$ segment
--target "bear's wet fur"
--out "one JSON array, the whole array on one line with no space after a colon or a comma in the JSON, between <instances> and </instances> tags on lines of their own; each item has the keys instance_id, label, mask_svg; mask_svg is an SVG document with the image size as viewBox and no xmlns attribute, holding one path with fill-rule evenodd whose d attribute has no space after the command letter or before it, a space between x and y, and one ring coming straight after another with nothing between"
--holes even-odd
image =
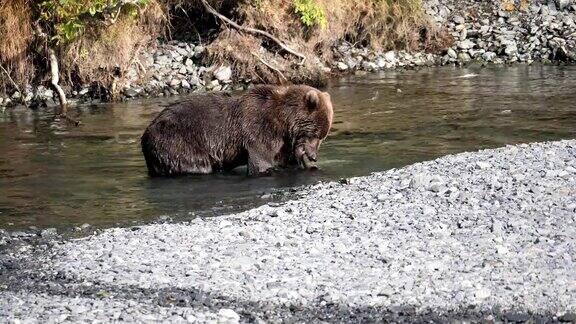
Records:
<instances>
[{"instance_id":1,"label":"bear's wet fur","mask_svg":"<svg viewBox=\"0 0 576 324\"><path fill-rule=\"evenodd\" d=\"M142 149L150 176L172 176L186 174L203 174L231 170L242 165L248 165L248 174L253 175L269 174L273 169L299 165L303 167L311 167L310 161L316 161L318 149L322 141L328 134L333 120L333 110L329 94L309 86L299 85L285 86L259 85L237 97L221 94L199 94L184 102L165 109L148 126L141 139Z\"/></svg>"}]
</instances>

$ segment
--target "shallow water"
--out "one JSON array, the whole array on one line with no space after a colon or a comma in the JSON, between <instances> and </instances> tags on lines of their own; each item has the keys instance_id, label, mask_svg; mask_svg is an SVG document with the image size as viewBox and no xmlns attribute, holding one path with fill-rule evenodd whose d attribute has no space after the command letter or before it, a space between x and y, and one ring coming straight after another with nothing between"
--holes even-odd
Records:
<instances>
[{"instance_id":1,"label":"shallow water","mask_svg":"<svg viewBox=\"0 0 576 324\"><path fill-rule=\"evenodd\" d=\"M177 220L191 219L196 215L218 215L253 207L266 202L261 196L277 189L365 174L430 159L447 154L524 142L576 138L576 67L530 66L472 69L437 68L415 71L398 71L350 77L335 82L327 88L332 95L335 111L335 121L332 133L320 149L320 171L293 173L263 178L247 178L241 170L234 174L186 177L171 179L152 179L147 176L145 164L140 152L139 138L144 128L159 111L171 103L185 98L156 99L124 103L87 105L74 110L84 124L79 129L53 122L50 112L15 109L0 113L0 229L23 229L30 226L68 228L86 223L99 227L149 222L166 215Z\"/></svg>"}]
</instances>

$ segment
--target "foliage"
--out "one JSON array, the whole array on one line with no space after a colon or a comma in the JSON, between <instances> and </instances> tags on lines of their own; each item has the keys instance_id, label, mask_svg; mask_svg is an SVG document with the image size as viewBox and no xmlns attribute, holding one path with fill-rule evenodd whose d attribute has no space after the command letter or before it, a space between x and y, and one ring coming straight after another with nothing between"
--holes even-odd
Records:
<instances>
[{"instance_id":1,"label":"foliage","mask_svg":"<svg viewBox=\"0 0 576 324\"><path fill-rule=\"evenodd\" d=\"M313 0L294 0L294 10L297 15L299 15L301 21L304 25L308 27L319 26L323 29L326 28L327 22L325 13L321 7Z\"/></svg>"},{"instance_id":2,"label":"foliage","mask_svg":"<svg viewBox=\"0 0 576 324\"><path fill-rule=\"evenodd\" d=\"M148 4L149 0L45 0L39 3L41 21L46 25L48 30L51 30L51 40L58 44L69 43L83 33L88 24L96 22L114 22L120 14L127 14L130 16L134 16L138 14L138 9Z\"/></svg>"},{"instance_id":3,"label":"foliage","mask_svg":"<svg viewBox=\"0 0 576 324\"><path fill-rule=\"evenodd\" d=\"M449 44L422 9L421 0L207 0L215 9L245 27L261 29L273 35L308 58L304 64L296 68L293 56L272 55L278 49L258 36L228 28L213 28L214 17L206 12L200 0L0 0L0 64L7 71L0 73L0 93L13 91L15 82L21 88L35 82L44 82L49 71L46 59L46 44L58 53L63 86L72 87L94 83L103 89L120 89L130 66L139 64L139 54L149 46L154 45L158 37L197 32L207 47L210 63L232 64L239 78L270 82L302 76L309 68L314 78L320 62L332 63L332 47L343 40L362 46L370 46L376 49L416 49L433 50L447 48ZM170 24L183 11L189 24ZM268 46L271 51L261 51Z\"/></svg>"},{"instance_id":4,"label":"foliage","mask_svg":"<svg viewBox=\"0 0 576 324\"><path fill-rule=\"evenodd\" d=\"M14 89L12 80L22 87L28 79L34 77L34 71L31 57L27 51L33 39L32 18L28 3L24 0L0 0L0 93L4 92L8 89Z\"/></svg>"}]
</instances>

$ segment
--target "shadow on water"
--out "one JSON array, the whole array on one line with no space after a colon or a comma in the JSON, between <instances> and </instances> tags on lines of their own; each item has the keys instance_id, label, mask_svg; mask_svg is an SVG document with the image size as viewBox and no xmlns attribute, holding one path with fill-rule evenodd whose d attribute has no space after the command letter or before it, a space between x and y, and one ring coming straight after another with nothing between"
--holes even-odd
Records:
<instances>
[{"instance_id":1,"label":"shadow on water","mask_svg":"<svg viewBox=\"0 0 576 324\"><path fill-rule=\"evenodd\" d=\"M19 229L31 226L68 228L86 223L101 227L147 222L164 215L177 219L189 219L197 215L220 215L256 206L266 201L260 197L276 188L283 188L365 174L430 159L447 154L526 142L574 138L576 133L576 67L530 66L516 66L503 68L463 69L439 68L400 72L396 71L347 78L334 82L329 88L335 106L335 121L331 135L322 147L319 165L323 170L315 172L290 172L267 178L247 178L241 170L227 175L194 176L171 179L149 179L138 142L144 128L158 112L171 103L185 98L153 99L126 103L87 105L76 109L83 122L81 128L70 128L53 122L50 113L23 109L9 110L0 115L0 228Z\"/></svg>"}]
</instances>

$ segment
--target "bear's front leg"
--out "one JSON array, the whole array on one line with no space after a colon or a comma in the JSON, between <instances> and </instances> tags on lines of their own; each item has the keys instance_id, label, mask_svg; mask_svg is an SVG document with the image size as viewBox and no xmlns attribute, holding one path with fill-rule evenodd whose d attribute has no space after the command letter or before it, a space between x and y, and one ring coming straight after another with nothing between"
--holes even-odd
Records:
<instances>
[{"instance_id":1,"label":"bear's front leg","mask_svg":"<svg viewBox=\"0 0 576 324\"><path fill-rule=\"evenodd\" d=\"M267 175L271 175L272 171L275 169L274 160L275 153L271 151L266 152L262 152L257 150L249 150L248 163L248 175L252 176Z\"/></svg>"}]
</instances>

